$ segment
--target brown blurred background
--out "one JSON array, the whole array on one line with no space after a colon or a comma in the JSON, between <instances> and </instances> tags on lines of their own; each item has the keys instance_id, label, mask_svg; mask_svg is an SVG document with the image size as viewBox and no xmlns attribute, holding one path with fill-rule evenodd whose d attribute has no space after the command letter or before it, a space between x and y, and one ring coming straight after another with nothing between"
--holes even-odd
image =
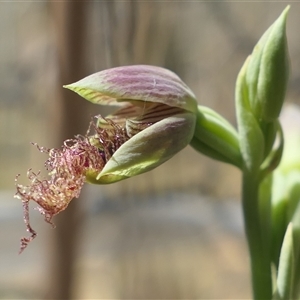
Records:
<instances>
[{"instance_id":1,"label":"brown blurred background","mask_svg":"<svg viewBox=\"0 0 300 300\"><path fill-rule=\"evenodd\" d=\"M166 67L176 72L193 90L201 103L218 111L235 125L234 88L237 73L258 39L288 3L267 1L263 2L141 1L13 1L0 3L0 195L0 298L39 299L231 299L250 298L247 250L244 240L239 199L240 174L235 168L208 159L188 147L164 165L149 173L110 186L86 186L80 199L73 200L67 210L55 218L56 229L52 230L35 210L31 212L32 224L39 234L22 255L18 256L19 238L25 234L21 202L13 198L15 174L21 173L20 181L25 183L27 168L42 169L46 156L30 145L32 141L49 148L59 147L64 139L86 131L91 115L108 113L106 109L89 103L69 91L63 90L62 85L73 82L99 70L120 65L139 64L151 64ZM299 103L300 84L300 44L299 25L300 3L293 3L288 20L288 34L292 67L288 101Z\"/></svg>"}]
</instances>

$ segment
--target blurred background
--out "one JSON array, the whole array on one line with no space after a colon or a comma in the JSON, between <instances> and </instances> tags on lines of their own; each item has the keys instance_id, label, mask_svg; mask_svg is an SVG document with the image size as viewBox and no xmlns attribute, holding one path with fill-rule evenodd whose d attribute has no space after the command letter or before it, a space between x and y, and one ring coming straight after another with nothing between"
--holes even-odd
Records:
<instances>
[{"instance_id":1,"label":"blurred background","mask_svg":"<svg viewBox=\"0 0 300 300\"><path fill-rule=\"evenodd\" d=\"M115 66L134 64L150 64L166 67L176 72L194 91L201 104L213 108L235 124L234 89L237 73L260 36L279 15L288 3L267 1L261 2L155 1L0 1L0 8L0 219L0 299L183 299L250 298L250 290L247 251L244 237L239 199L240 174L235 168L206 158L189 147L154 171L108 186L85 186L80 199L74 199L66 211L54 218L56 229L52 229L37 211L31 210L32 225L39 235L22 254L18 255L20 237L26 235L21 202L13 197L15 190L14 181L16 174L21 173L19 182L26 184L26 169L41 170L47 157L29 143L35 142L48 148L59 147L65 139L86 132L91 116L108 113L106 109L89 103L73 93L63 89L62 85L76 81L91 73ZM299 25L300 3L293 3L288 20L288 36L292 68L287 101L299 103L300 85L300 46Z\"/></svg>"}]
</instances>

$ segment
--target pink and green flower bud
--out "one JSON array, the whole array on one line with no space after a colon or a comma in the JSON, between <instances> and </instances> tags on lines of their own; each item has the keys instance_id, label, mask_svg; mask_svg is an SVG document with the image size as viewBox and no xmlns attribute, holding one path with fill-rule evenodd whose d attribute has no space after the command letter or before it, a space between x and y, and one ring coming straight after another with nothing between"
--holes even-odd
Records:
<instances>
[{"instance_id":1,"label":"pink and green flower bud","mask_svg":"<svg viewBox=\"0 0 300 300\"><path fill-rule=\"evenodd\" d=\"M106 117L125 130L129 138L112 156L106 163L103 169L97 174L88 174L87 181L94 183L111 183L137 175L153 169L167 160L188 145L194 134L197 106L197 102L193 93L181 80L177 75L170 71L160 67L141 65L118 67L93 74L75 83L65 86L67 88L76 92L81 96L95 104L121 106L121 110ZM99 128L106 128L105 122L98 122Z\"/></svg>"},{"instance_id":2,"label":"pink and green flower bud","mask_svg":"<svg viewBox=\"0 0 300 300\"><path fill-rule=\"evenodd\" d=\"M250 106L256 118L263 121L268 122L276 120L279 116L285 96L289 74L289 59L286 32L286 21L289 8L288 6L280 16L264 34L258 42L254 49L247 65L246 76L246 80L248 88L248 97Z\"/></svg>"},{"instance_id":3,"label":"pink and green flower bud","mask_svg":"<svg viewBox=\"0 0 300 300\"><path fill-rule=\"evenodd\" d=\"M78 198L84 183L106 184L116 182L148 171L165 162L189 144L194 134L196 120L197 102L193 93L173 72L162 68L142 65L114 68L91 75L73 84L65 86L95 104L120 106L116 112L106 117L96 116L96 121L92 121L86 135L78 136L65 142L61 149L46 149L38 146L39 151L48 153L49 157L45 164L49 174L50 179L40 179L39 173L28 171L28 178L31 184L27 186L16 183L17 192L15 197L22 200L24 211L24 221L31 236L22 238L20 251L24 250L29 242L35 238L36 233L29 224L29 202L33 201L39 205L38 209L44 216L49 224L54 216L65 209L73 198Z\"/></svg>"}]
</instances>

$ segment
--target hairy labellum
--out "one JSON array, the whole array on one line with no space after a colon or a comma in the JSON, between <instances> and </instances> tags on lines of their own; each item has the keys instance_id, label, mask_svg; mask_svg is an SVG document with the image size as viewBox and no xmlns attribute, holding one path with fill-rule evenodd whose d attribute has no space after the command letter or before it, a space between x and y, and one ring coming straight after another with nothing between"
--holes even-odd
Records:
<instances>
[{"instance_id":1,"label":"hairy labellum","mask_svg":"<svg viewBox=\"0 0 300 300\"><path fill-rule=\"evenodd\" d=\"M45 167L49 173L50 179L40 179L40 172L36 173L28 169L27 176L31 184L27 186L16 183L17 191L15 197L21 199L23 203L24 219L28 232L30 232L30 237L25 237L21 239L21 244L20 253L24 250L29 242L35 238L36 233L30 225L29 218L29 202L34 201L40 206L36 209L45 216L45 221L53 225L51 221L54 216L65 209L73 198L78 198L83 185L85 183L87 173L99 173L113 154L128 138L124 130L110 120L101 118L108 125L105 130L96 126L92 120L91 125L95 131L94 135L90 136L90 128L85 136L77 136L73 139L66 140L61 149L48 149L37 146L40 151L48 153L49 157L45 163Z\"/></svg>"}]
</instances>

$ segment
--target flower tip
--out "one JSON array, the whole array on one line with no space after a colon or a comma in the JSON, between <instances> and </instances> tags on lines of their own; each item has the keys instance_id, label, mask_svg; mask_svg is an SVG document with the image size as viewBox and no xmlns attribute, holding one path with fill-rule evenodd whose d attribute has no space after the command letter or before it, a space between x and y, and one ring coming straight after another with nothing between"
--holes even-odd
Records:
<instances>
[{"instance_id":1,"label":"flower tip","mask_svg":"<svg viewBox=\"0 0 300 300\"><path fill-rule=\"evenodd\" d=\"M283 10L282 14L286 17L290 9L290 5L286 5L288 6Z\"/></svg>"},{"instance_id":2,"label":"flower tip","mask_svg":"<svg viewBox=\"0 0 300 300\"><path fill-rule=\"evenodd\" d=\"M63 88L69 89L70 90L75 91L75 87L73 82L72 84L63 85Z\"/></svg>"},{"instance_id":3,"label":"flower tip","mask_svg":"<svg viewBox=\"0 0 300 300\"><path fill-rule=\"evenodd\" d=\"M116 183L116 182L124 180L130 178L130 176L125 176L113 174L108 174L106 175L98 176L97 181L101 184L105 184Z\"/></svg>"},{"instance_id":4,"label":"flower tip","mask_svg":"<svg viewBox=\"0 0 300 300\"><path fill-rule=\"evenodd\" d=\"M102 102L104 102L107 97L101 93L91 88L87 85L84 84L83 80L79 80L79 81L69 84L65 85L62 87L70 90L76 93L80 96L89 101L95 104L99 104Z\"/></svg>"}]
</instances>

